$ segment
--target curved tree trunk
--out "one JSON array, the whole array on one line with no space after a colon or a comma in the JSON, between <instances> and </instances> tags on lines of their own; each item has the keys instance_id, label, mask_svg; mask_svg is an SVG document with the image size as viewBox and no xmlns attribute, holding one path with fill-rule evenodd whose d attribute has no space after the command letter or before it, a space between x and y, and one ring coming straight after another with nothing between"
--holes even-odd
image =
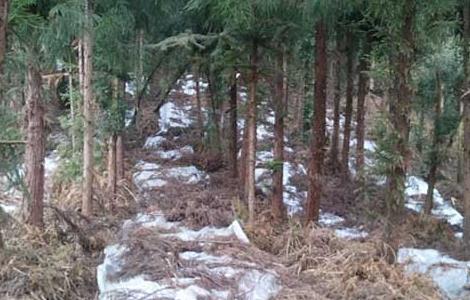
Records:
<instances>
[{"instance_id":1,"label":"curved tree trunk","mask_svg":"<svg viewBox=\"0 0 470 300\"><path fill-rule=\"evenodd\" d=\"M84 120L84 129L83 172L83 186L82 213L86 216L90 216L92 213L92 199L94 156L94 139L95 107L92 83L93 69L92 59L93 55L93 42L91 32L91 9L89 0L86 0L86 21L87 25L84 32L83 39L83 86L84 108L83 114Z\"/></svg>"},{"instance_id":2,"label":"curved tree trunk","mask_svg":"<svg viewBox=\"0 0 470 300\"><path fill-rule=\"evenodd\" d=\"M43 207L45 174L44 166L45 152L45 135L44 106L41 89L42 80L39 71L33 63L29 63L28 67L26 97L26 110L27 132L25 158L26 178L26 189L23 215L27 224L39 227L43 226Z\"/></svg>"},{"instance_id":3,"label":"curved tree trunk","mask_svg":"<svg viewBox=\"0 0 470 300\"><path fill-rule=\"evenodd\" d=\"M256 95L257 89L258 71L257 67L258 63L258 48L256 43L254 41L250 60L251 74L251 80L249 86L249 98L247 110L247 118L245 127L247 132L246 136L247 140L246 147L246 163L245 176L246 180L245 195L248 203L249 213L249 223L253 224L255 216L255 175L256 153L256 145L257 141L256 128L256 118L257 108Z\"/></svg>"},{"instance_id":4,"label":"curved tree trunk","mask_svg":"<svg viewBox=\"0 0 470 300\"><path fill-rule=\"evenodd\" d=\"M326 99L327 77L327 51L326 47L327 39L327 30L324 21L322 19L316 23L315 42L315 75L316 79L315 84L315 101L314 108L313 135L311 145L311 157L309 169L309 185L307 201L306 216L306 222L318 221L319 215L320 203L322 191L322 180L323 162L325 142L326 116Z\"/></svg>"},{"instance_id":5,"label":"curved tree trunk","mask_svg":"<svg viewBox=\"0 0 470 300\"><path fill-rule=\"evenodd\" d=\"M342 173L348 177L349 171L349 158L350 146L351 128L353 108L353 100L354 70L354 54L352 42L352 34L350 31L347 35L347 46L348 48L346 68L346 77L347 79L346 96L345 121L343 135L343 141L341 157L341 163Z\"/></svg>"}]
</instances>

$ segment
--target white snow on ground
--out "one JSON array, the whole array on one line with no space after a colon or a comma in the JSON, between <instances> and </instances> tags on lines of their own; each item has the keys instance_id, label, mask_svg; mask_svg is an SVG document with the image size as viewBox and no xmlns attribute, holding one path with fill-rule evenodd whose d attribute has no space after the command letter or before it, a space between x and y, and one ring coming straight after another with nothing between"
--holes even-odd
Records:
<instances>
[{"instance_id":1,"label":"white snow on ground","mask_svg":"<svg viewBox=\"0 0 470 300\"><path fill-rule=\"evenodd\" d=\"M339 229L335 229L335 233L338 237L346 239L357 239L364 238L368 236L368 233L358 228L341 228Z\"/></svg>"},{"instance_id":2,"label":"white snow on ground","mask_svg":"<svg viewBox=\"0 0 470 300\"><path fill-rule=\"evenodd\" d=\"M148 137L144 145L144 149L151 149L160 147L167 139L165 137L161 136L151 136L153 137Z\"/></svg>"},{"instance_id":3,"label":"white snow on ground","mask_svg":"<svg viewBox=\"0 0 470 300\"><path fill-rule=\"evenodd\" d=\"M326 227L331 226L339 225L345 221L345 219L341 217L331 213L322 213L321 211L319 219L319 224Z\"/></svg>"},{"instance_id":4,"label":"white snow on ground","mask_svg":"<svg viewBox=\"0 0 470 300\"><path fill-rule=\"evenodd\" d=\"M423 207L423 201L424 197L427 193L428 185L424 180L415 176L408 176L406 184L407 186L405 192L406 196L406 202L405 206L410 209L419 213ZM431 213L438 218L446 220L450 225L461 227L463 226L463 217L452 205L451 201L446 201L442 196L436 188L433 192L434 203L434 207ZM417 198L419 196L423 196L420 202Z\"/></svg>"},{"instance_id":5,"label":"white snow on ground","mask_svg":"<svg viewBox=\"0 0 470 300\"><path fill-rule=\"evenodd\" d=\"M470 262L459 261L442 254L436 250L432 249L423 249L403 248L398 251L398 255L397 259L399 263L403 263L407 272L412 273L423 273L429 275L434 281L445 295L451 299L470 299L470 293L468 290L464 290L464 286L468 281Z\"/></svg>"},{"instance_id":6,"label":"white snow on ground","mask_svg":"<svg viewBox=\"0 0 470 300\"><path fill-rule=\"evenodd\" d=\"M181 84L182 86L183 93L187 95L192 96L196 95L196 81L194 80L194 76L190 74L189 74L184 78L186 79L182 79L178 80L178 84ZM208 83L203 81L202 79L199 79L199 87L201 92L202 92L207 89L208 85Z\"/></svg>"},{"instance_id":7,"label":"white snow on ground","mask_svg":"<svg viewBox=\"0 0 470 300\"><path fill-rule=\"evenodd\" d=\"M193 147L189 146L185 146L179 149L175 149L167 151L158 151L154 153L159 157L159 158L169 160L178 160L182 158L183 156L188 155L194 154L194 150Z\"/></svg>"},{"instance_id":8,"label":"white snow on ground","mask_svg":"<svg viewBox=\"0 0 470 300\"><path fill-rule=\"evenodd\" d=\"M214 299L231 299L235 296L239 299L252 299L267 300L275 296L281 289L276 274L255 264L241 261L227 255L217 256L203 252L186 251L178 253L179 258L186 261L190 261L195 271L202 267L207 276L224 276L231 279L238 274L240 278L235 295L231 294L229 287L221 287L221 290L209 290L197 285L196 281L203 278L196 277L192 278L169 278L156 282L151 281L143 274L130 278L113 281L109 279L123 268L123 257L129 250L124 246L118 244L109 246L105 250L105 260L97 269L97 277L100 293L99 300L112 300L114 295L127 295L127 297L140 298L147 296L175 299L196 300L200 297ZM160 215L144 215L140 214L133 220L126 221L123 227L123 231L133 226L142 226L150 228L167 230L171 229L177 232L169 234L161 234L162 237L176 237L185 241L194 241L202 243L209 243L219 237L235 236L242 243L250 243L238 222L234 221L229 227L223 228L206 227L198 231L188 229L176 222L168 222Z\"/></svg>"},{"instance_id":9,"label":"white snow on ground","mask_svg":"<svg viewBox=\"0 0 470 300\"><path fill-rule=\"evenodd\" d=\"M135 113L136 112L134 108L133 109L129 109L125 111L125 127L129 127L131 125L133 117Z\"/></svg>"},{"instance_id":10,"label":"white snow on ground","mask_svg":"<svg viewBox=\"0 0 470 300\"><path fill-rule=\"evenodd\" d=\"M160 115L159 122L160 134L167 132L169 128L185 128L190 126L193 120L189 116L188 112L184 109L177 107L173 102L168 102L161 106L159 111Z\"/></svg>"},{"instance_id":11,"label":"white snow on ground","mask_svg":"<svg viewBox=\"0 0 470 300\"><path fill-rule=\"evenodd\" d=\"M195 184L208 179L208 175L194 166L185 166L179 167L163 168L159 165L142 161L136 165L137 172L133 176L133 183L142 190L147 190L162 187L167 184L169 180L177 180L183 184Z\"/></svg>"}]
</instances>

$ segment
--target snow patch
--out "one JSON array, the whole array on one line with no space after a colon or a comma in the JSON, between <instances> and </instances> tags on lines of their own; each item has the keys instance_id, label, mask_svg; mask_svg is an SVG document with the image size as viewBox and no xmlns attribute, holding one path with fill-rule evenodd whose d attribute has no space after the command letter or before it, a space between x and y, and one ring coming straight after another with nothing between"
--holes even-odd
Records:
<instances>
[{"instance_id":1,"label":"snow patch","mask_svg":"<svg viewBox=\"0 0 470 300\"><path fill-rule=\"evenodd\" d=\"M464 289L464 287L468 281L470 262L459 261L442 254L438 251L433 249L423 249L403 248L398 250L397 261L400 263L405 264L405 270L409 273L421 273L429 275L447 297L454 299L458 297L462 299L470 297L470 292Z\"/></svg>"},{"instance_id":2,"label":"snow patch","mask_svg":"<svg viewBox=\"0 0 470 300\"><path fill-rule=\"evenodd\" d=\"M359 239L364 238L368 236L368 233L358 228L342 228L340 229L336 229L335 232L336 236L340 237L341 238L352 240L355 239Z\"/></svg>"},{"instance_id":3,"label":"snow patch","mask_svg":"<svg viewBox=\"0 0 470 300\"><path fill-rule=\"evenodd\" d=\"M165 141L166 143L166 138L161 136L153 136L147 138L145 143L144 145L144 149L151 149L160 147Z\"/></svg>"}]
</instances>

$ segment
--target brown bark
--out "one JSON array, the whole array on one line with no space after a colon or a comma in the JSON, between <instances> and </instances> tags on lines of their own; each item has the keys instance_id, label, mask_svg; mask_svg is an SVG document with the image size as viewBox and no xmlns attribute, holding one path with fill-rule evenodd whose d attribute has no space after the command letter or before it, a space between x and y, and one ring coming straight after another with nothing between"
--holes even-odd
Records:
<instances>
[{"instance_id":1,"label":"brown bark","mask_svg":"<svg viewBox=\"0 0 470 300\"><path fill-rule=\"evenodd\" d=\"M300 85L300 90L296 114L296 119L295 123L297 127L297 131L300 137L301 135L302 137L304 130L304 111L305 107L306 89L307 91L305 76L303 76Z\"/></svg>"},{"instance_id":2,"label":"brown bark","mask_svg":"<svg viewBox=\"0 0 470 300\"><path fill-rule=\"evenodd\" d=\"M285 53L281 52L277 58L276 65L275 92L274 99L275 113L274 136L274 148L273 150L275 165L273 172L273 189L271 203L271 209L273 217L278 220L282 220L285 216L286 210L283 201L283 184L284 144L284 117L286 110L287 87L286 60Z\"/></svg>"},{"instance_id":3,"label":"brown bark","mask_svg":"<svg viewBox=\"0 0 470 300\"><path fill-rule=\"evenodd\" d=\"M334 97L333 128L332 141L330 151L330 159L333 168L335 172L339 169L339 138L340 124L340 120L341 88L341 57L340 50L338 45L339 41L337 43L337 49L335 57L334 72Z\"/></svg>"},{"instance_id":4,"label":"brown bark","mask_svg":"<svg viewBox=\"0 0 470 300\"><path fill-rule=\"evenodd\" d=\"M404 209L404 194L406 174L410 158L410 153L408 148L408 144L410 129L410 118L412 91L410 84L411 74L410 74L414 55L413 50L414 40L413 36L415 12L415 1L407 1L405 5L402 26L402 39L399 43L396 57L392 57L392 61L394 69L394 84L389 106L391 123L396 140L393 151L397 155L402 159L397 159L390 169L387 179L387 191L386 195L387 209L385 236L385 240L390 243L392 249L397 250L398 245L398 241L392 238L395 226L399 224L402 218ZM391 261L393 256L389 256Z\"/></svg>"},{"instance_id":5,"label":"brown bark","mask_svg":"<svg viewBox=\"0 0 470 300\"><path fill-rule=\"evenodd\" d=\"M345 117L345 121L343 133L343 141L341 157L341 165L342 173L347 176L349 173L349 160L350 144L351 128L353 108L353 100L354 70L354 56L352 34L350 31L347 35L347 43L348 51L347 55L346 72L347 83L346 90L346 100Z\"/></svg>"},{"instance_id":6,"label":"brown bark","mask_svg":"<svg viewBox=\"0 0 470 300\"><path fill-rule=\"evenodd\" d=\"M197 124L200 136L200 141L202 145L202 141L204 133L204 127L203 118L202 107L200 91L200 76L199 67L196 73L195 79L196 87L195 85L196 94L196 98L197 118Z\"/></svg>"},{"instance_id":7,"label":"brown bark","mask_svg":"<svg viewBox=\"0 0 470 300\"><path fill-rule=\"evenodd\" d=\"M116 164L117 182L119 182L124 179L125 175L124 154L125 151L123 137L123 133L122 131L117 134L116 141ZM118 84L119 84L118 91L120 99L124 99L125 91L125 82L121 80L120 80ZM122 128L124 128L125 124L122 124Z\"/></svg>"},{"instance_id":8,"label":"brown bark","mask_svg":"<svg viewBox=\"0 0 470 300\"><path fill-rule=\"evenodd\" d=\"M258 48L256 43L254 41L250 60L251 76L251 80L249 86L249 97L247 110L246 127L247 132L246 139L247 137L246 150L246 176L245 174L246 181L245 196L247 200L249 209L249 224L253 224L255 216L255 175L256 153L256 144L257 140L256 131L256 121L257 105L256 98L258 75Z\"/></svg>"},{"instance_id":9,"label":"brown bark","mask_svg":"<svg viewBox=\"0 0 470 300\"><path fill-rule=\"evenodd\" d=\"M93 60L93 43L91 31L91 8L88 0L86 2L86 27L83 36L83 86L84 108L83 112L84 124L84 143L83 158L84 162L83 169L83 185L82 214L89 217L92 213L92 196L94 157L93 153L94 145L95 106L92 83L93 69L92 58Z\"/></svg>"},{"instance_id":10,"label":"brown bark","mask_svg":"<svg viewBox=\"0 0 470 300\"><path fill-rule=\"evenodd\" d=\"M307 201L306 216L306 222L318 221L319 215L320 203L322 191L322 176L325 141L326 117L326 99L327 77L327 31L326 26L323 20L319 20L315 26L315 95L313 127L313 135L311 145L311 151L312 155L310 160L309 173L309 185Z\"/></svg>"},{"instance_id":11,"label":"brown bark","mask_svg":"<svg viewBox=\"0 0 470 300\"><path fill-rule=\"evenodd\" d=\"M356 126L356 173L361 177L363 176L364 160L365 162L364 153L365 129L365 115L366 113L365 100L368 93L370 80L367 72L369 71L370 67L369 55L371 50L371 44L369 36L365 42L364 49L360 60L359 67L359 79L358 86Z\"/></svg>"},{"instance_id":12,"label":"brown bark","mask_svg":"<svg viewBox=\"0 0 470 300\"><path fill-rule=\"evenodd\" d=\"M441 79L438 72L436 75L436 91L435 108L434 123L433 142L430 157L431 164L427 180L428 182L428 188L424 208L424 214L430 215L433 208L433 194L437 178L437 171L439 167L440 163L440 151L442 140L441 136L439 132L441 113L442 115L443 97L443 93Z\"/></svg>"},{"instance_id":13,"label":"brown bark","mask_svg":"<svg viewBox=\"0 0 470 300\"><path fill-rule=\"evenodd\" d=\"M7 45L7 25L8 11L9 1L7 0L0 0L0 80L3 76L3 68Z\"/></svg>"},{"instance_id":14,"label":"brown bark","mask_svg":"<svg viewBox=\"0 0 470 300\"><path fill-rule=\"evenodd\" d=\"M237 116L238 112L237 103L237 71L233 71L232 82L230 89L230 118L229 127L230 125L229 132L229 159L231 172L233 178L238 178L237 157L238 130L237 123Z\"/></svg>"},{"instance_id":15,"label":"brown bark","mask_svg":"<svg viewBox=\"0 0 470 300\"><path fill-rule=\"evenodd\" d=\"M39 227L43 226L43 207L45 174L44 166L45 152L45 136L44 105L42 97L41 87L42 81L40 73L37 68L31 61L28 65L26 100L27 139L25 154L26 180L26 191L25 195L23 216L27 224Z\"/></svg>"},{"instance_id":16,"label":"brown bark","mask_svg":"<svg viewBox=\"0 0 470 300\"><path fill-rule=\"evenodd\" d=\"M468 92L470 89L470 62L468 56L464 62L465 76L463 104L464 113L463 115L464 137L463 146L464 144L463 159L463 172L464 204L464 234L463 239L467 258L470 258L470 93ZM464 1L463 7L464 29L464 53L469 54L470 46L470 1Z\"/></svg>"},{"instance_id":17,"label":"brown bark","mask_svg":"<svg viewBox=\"0 0 470 300\"><path fill-rule=\"evenodd\" d=\"M115 134L113 134L109 137L108 144L108 155L107 170L108 174L107 181L107 191L110 201L110 208L112 211L114 204L114 200L117 188L117 159L116 161L117 155L116 146L117 138Z\"/></svg>"}]
</instances>

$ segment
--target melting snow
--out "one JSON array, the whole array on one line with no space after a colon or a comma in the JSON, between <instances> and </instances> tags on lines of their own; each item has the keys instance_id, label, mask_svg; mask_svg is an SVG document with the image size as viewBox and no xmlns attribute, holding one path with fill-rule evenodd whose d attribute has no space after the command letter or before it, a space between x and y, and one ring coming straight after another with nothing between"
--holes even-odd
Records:
<instances>
[{"instance_id":1,"label":"melting snow","mask_svg":"<svg viewBox=\"0 0 470 300\"><path fill-rule=\"evenodd\" d=\"M470 262L464 262L453 259L433 249L423 249L403 248L398 251L398 255L397 259L399 263L403 263L407 272L412 273L423 273L429 275L436 283L445 295L452 299L459 297L467 299L470 297L470 292L464 289L465 284L468 282L468 277L470 265Z\"/></svg>"},{"instance_id":2,"label":"melting snow","mask_svg":"<svg viewBox=\"0 0 470 300\"><path fill-rule=\"evenodd\" d=\"M159 122L160 133L165 133L171 128L186 128L191 125L192 121L187 112L183 109L175 106L175 104L171 102L167 102L161 107L159 111L160 115Z\"/></svg>"},{"instance_id":3,"label":"melting snow","mask_svg":"<svg viewBox=\"0 0 470 300\"><path fill-rule=\"evenodd\" d=\"M194 149L190 146L186 146L179 149L177 149L166 151L157 151L155 154L162 159L171 160L177 160L181 159L184 155L190 155L194 153Z\"/></svg>"},{"instance_id":4,"label":"melting snow","mask_svg":"<svg viewBox=\"0 0 470 300\"><path fill-rule=\"evenodd\" d=\"M340 229L336 229L335 232L336 235L341 238L348 239L357 239L364 238L368 236L368 233L358 228L342 228Z\"/></svg>"},{"instance_id":5,"label":"melting snow","mask_svg":"<svg viewBox=\"0 0 470 300\"><path fill-rule=\"evenodd\" d=\"M434 189L433 194L434 207L432 211L432 214L441 219L447 220L450 225L462 227L463 223L463 216L453 207L451 202L444 199L437 189ZM407 187L405 192L407 199L406 207L419 213L422 209L423 205L423 201L419 201L414 197L420 196L424 196L427 194L428 184L424 180L419 178L415 176L409 176L406 183Z\"/></svg>"},{"instance_id":6,"label":"melting snow","mask_svg":"<svg viewBox=\"0 0 470 300\"><path fill-rule=\"evenodd\" d=\"M166 142L166 138L161 136L153 136L147 138L145 143L144 146L145 149L149 149L156 148L160 146L165 142Z\"/></svg>"}]
</instances>

